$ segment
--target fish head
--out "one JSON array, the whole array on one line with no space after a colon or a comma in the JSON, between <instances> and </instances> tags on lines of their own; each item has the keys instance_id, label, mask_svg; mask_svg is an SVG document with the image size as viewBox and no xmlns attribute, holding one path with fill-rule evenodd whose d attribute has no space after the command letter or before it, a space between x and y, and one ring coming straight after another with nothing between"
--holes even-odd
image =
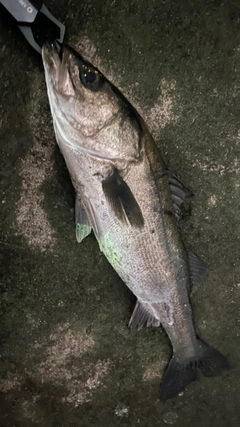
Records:
<instances>
[{"instance_id":1,"label":"fish head","mask_svg":"<svg viewBox=\"0 0 240 427\"><path fill-rule=\"evenodd\" d=\"M61 57L54 46L49 44L43 46L43 61L48 94L57 141L71 146L93 156L108 159L137 161L140 155L141 125L139 117L133 108L120 92L105 78L101 72L87 61L70 46L64 46Z\"/></svg>"}]
</instances>

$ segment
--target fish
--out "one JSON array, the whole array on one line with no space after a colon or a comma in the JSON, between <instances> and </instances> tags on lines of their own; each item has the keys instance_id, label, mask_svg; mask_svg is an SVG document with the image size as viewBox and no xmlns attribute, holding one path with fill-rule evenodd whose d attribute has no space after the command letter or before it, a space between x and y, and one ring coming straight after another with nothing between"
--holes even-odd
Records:
<instances>
[{"instance_id":1,"label":"fish","mask_svg":"<svg viewBox=\"0 0 240 427\"><path fill-rule=\"evenodd\" d=\"M163 402L175 397L191 383L197 379L200 373L207 377L220 375L229 368L228 359L217 350L200 339L196 334L190 300L191 289L203 280L206 273L206 265L193 253L186 249L181 237L178 222L186 199L191 196L191 191L187 189L178 176L166 166L146 124L136 110L118 89L105 76L70 45L65 45L60 56L54 45L44 44L42 54L46 84L56 140L66 163L76 195L75 204L76 239L80 243L93 231L102 252L123 281L136 297L136 304L129 322L129 328L139 330L144 326L163 327L172 343L173 354L160 382L160 398Z\"/></svg>"}]
</instances>

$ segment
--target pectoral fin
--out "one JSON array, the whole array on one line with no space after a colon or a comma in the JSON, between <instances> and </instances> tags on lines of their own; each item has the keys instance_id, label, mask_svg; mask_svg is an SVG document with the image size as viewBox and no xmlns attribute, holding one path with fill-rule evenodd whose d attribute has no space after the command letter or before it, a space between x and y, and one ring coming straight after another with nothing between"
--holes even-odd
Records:
<instances>
[{"instance_id":1,"label":"pectoral fin","mask_svg":"<svg viewBox=\"0 0 240 427\"><path fill-rule=\"evenodd\" d=\"M102 183L103 190L106 197L111 206L112 209L119 220L125 223L129 222L133 227L137 227L139 228L143 227L144 221L142 213L140 208L131 190L127 184L120 175L117 169L115 169L112 175L105 179Z\"/></svg>"},{"instance_id":2,"label":"pectoral fin","mask_svg":"<svg viewBox=\"0 0 240 427\"><path fill-rule=\"evenodd\" d=\"M76 233L76 238L78 243L81 243L83 239L89 235L91 233L92 229L87 215L84 207L81 201L76 197L75 204L75 213Z\"/></svg>"}]
</instances>

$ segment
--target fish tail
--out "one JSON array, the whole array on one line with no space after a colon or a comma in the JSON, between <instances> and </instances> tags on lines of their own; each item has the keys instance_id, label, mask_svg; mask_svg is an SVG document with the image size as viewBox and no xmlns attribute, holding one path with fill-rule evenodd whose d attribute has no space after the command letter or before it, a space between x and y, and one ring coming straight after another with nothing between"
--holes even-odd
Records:
<instances>
[{"instance_id":1,"label":"fish tail","mask_svg":"<svg viewBox=\"0 0 240 427\"><path fill-rule=\"evenodd\" d=\"M228 359L215 349L209 346L205 343L199 340L197 340L198 348L196 352L196 355L189 358L178 360L177 355L173 355L171 360L163 377L160 388L160 399L164 402L169 399L176 397L180 392L184 390L186 386L196 380L197 380L198 372L200 372L207 377L217 376L230 367L229 364Z\"/></svg>"}]
</instances>

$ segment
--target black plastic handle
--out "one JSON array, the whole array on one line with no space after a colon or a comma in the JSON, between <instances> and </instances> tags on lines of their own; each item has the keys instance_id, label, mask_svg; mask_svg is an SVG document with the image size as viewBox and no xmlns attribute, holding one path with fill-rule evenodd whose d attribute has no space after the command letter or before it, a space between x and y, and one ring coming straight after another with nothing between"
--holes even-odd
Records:
<instances>
[{"instance_id":1,"label":"black plastic handle","mask_svg":"<svg viewBox=\"0 0 240 427\"><path fill-rule=\"evenodd\" d=\"M56 19L49 11L44 4L42 0L0 0L0 2L16 21L19 28L29 43L37 52L41 54L43 44L46 42L53 43L60 49L64 39L65 33L65 26Z\"/></svg>"},{"instance_id":2,"label":"black plastic handle","mask_svg":"<svg viewBox=\"0 0 240 427\"><path fill-rule=\"evenodd\" d=\"M15 18L18 23L25 23L29 24L33 23L38 13L42 6L43 2L42 0L31 0L33 1L25 0L1 0L0 2L11 15Z\"/></svg>"}]
</instances>

